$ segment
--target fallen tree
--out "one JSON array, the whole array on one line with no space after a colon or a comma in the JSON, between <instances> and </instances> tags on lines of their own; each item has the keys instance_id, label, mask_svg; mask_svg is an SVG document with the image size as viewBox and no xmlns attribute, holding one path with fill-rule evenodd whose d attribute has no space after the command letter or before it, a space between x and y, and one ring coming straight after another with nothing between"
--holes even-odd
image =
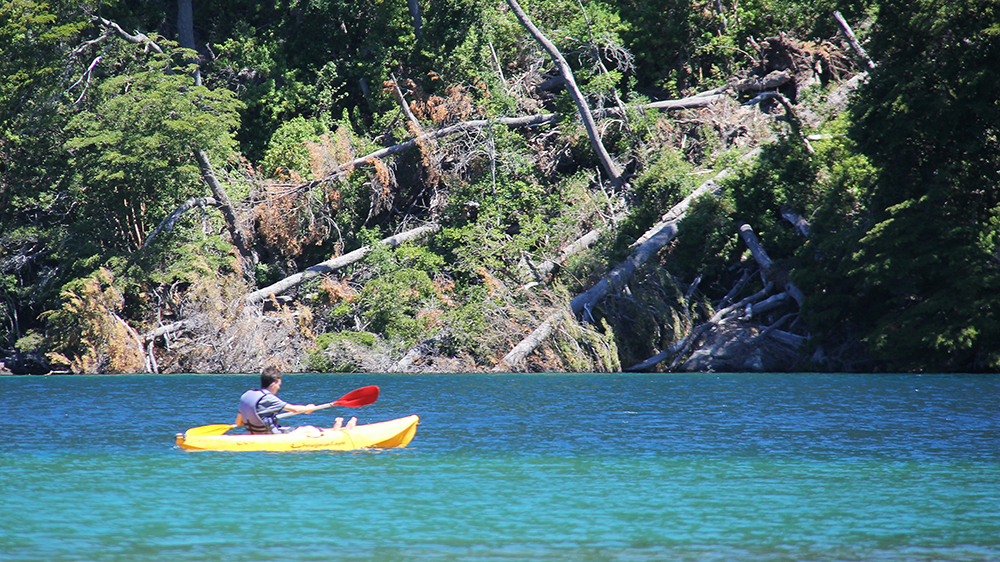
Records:
<instances>
[{"instance_id":1,"label":"fallen tree","mask_svg":"<svg viewBox=\"0 0 1000 562\"><path fill-rule=\"evenodd\" d=\"M802 306L805 298L802 292L794 285L785 272L780 271L774 266L773 262L761 245L749 224L743 223L739 228L740 235L750 250L755 260L761 268L761 273L765 280L772 280L780 284L791 297L795 299L799 306Z\"/></svg>"},{"instance_id":2,"label":"fallen tree","mask_svg":"<svg viewBox=\"0 0 1000 562\"><path fill-rule=\"evenodd\" d=\"M591 247L599 238L601 234L601 230L593 229L571 243L564 247L557 258L546 260L536 267L532 267L532 271L536 277L536 281L526 284L524 288L529 288L540 283L545 283L551 280L555 273L565 262L568 258L581 252Z\"/></svg>"},{"instance_id":3,"label":"fallen tree","mask_svg":"<svg viewBox=\"0 0 1000 562\"><path fill-rule=\"evenodd\" d=\"M732 168L727 168L712 178L704 182L696 189L662 216L659 222L645 232L632 246L635 250L609 273L589 289L571 300L571 310L576 318L593 323L594 319L590 311L610 293L622 290L640 266L659 251L676 236L679 224L694 201L703 196L716 196L722 188L720 182L733 173ZM502 361L502 365L512 367L518 364L551 334L553 323L559 313L554 313L529 335L515 346ZM755 149L743 156L742 160L748 160L759 154L759 149Z\"/></svg>"},{"instance_id":4,"label":"fallen tree","mask_svg":"<svg viewBox=\"0 0 1000 562\"><path fill-rule=\"evenodd\" d=\"M280 294L300 285L304 282L317 276L330 273L359 261L378 246L376 244L359 248L351 252L314 265L301 272L285 278L271 285L248 294L243 300L248 304L259 303L272 296ZM408 241L416 239L431 233L438 232L441 228L439 224L431 223L381 240L378 245L394 248Z\"/></svg>"},{"instance_id":5,"label":"fallen tree","mask_svg":"<svg viewBox=\"0 0 1000 562\"><path fill-rule=\"evenodd\" d=\"M600 137L594 118L584 97L576 83L574 75L569 64L558 49L530 20L516 0L507 0L508 4L516 17L535 39L548 53L557 67L563 79L563 83L569 92L575 104L591 143L604 169L613 185L619 189L623 184L622 173L620 168L607 151Z\"/></svg>"},{"instance_id":6,"label":"fallen tree","mask_svg":"<svg viewBox=\"0 0 1000 562\"><path fill-rule=\"evenodd\" d=\"M531 353L543 342L550 336L556 324L560 319L563 313L560 310L552 314L533 331L513 348L508 354L503 357L498 365L492 370L495 372L506 372L515 368Z\"/></svg>"},{"instance_id":7,"label":"fallen tree","mask_svg":"<svg viewBox=\"0 0 1000 562\"><path fill-rule=\"evenodd\" d=\"M693 344L701 337L731 319L740 318L748 320L774 310L793 300L800 306L804 303L804 295L790 280L787 274L776 267L760 243L749 224L744 223L739 226L740 236L746 244L759 267L764 289L736 303L721 309L705 322L689 332L686 336L659 353L640 363L629 367L626 371L644 371L669 358L675 357L668 369L674 370L689 352ZM794 314L787 314L750 341L759 341L765 336L771 337L790 347L797 348L807 340L803 337L776 329ZM775 285L783 288L782 292L768 296ZM742 285L746 277L737 284Z\"/></svg>"},{"instance_id":8,"label":"fallen tree","mask_svg":"<svg viewBox=\"0 0 1000 562\"><path fill-rule=\"evenodd\" d=\"M720 182L733 173L732 169L727 168L712 178L706 181L662 216L659 221L631 245L635 249L629 257L617 266L596 284L585 292L571 300L571 310L576 317L581 318L585 313L589 316L589 311L609 294L621 290L639 267L659 251L676 236L679 224L694 201L703 196L717 195L722 187ZM743 156L743 161L758 155L760 151L756 149Z\"/></svg>"},{"instance_id":9,"label":"fallen tree","mask_svg":"<svg viewBox=\"0 0 1000 562\"><path fill-rule=\"evenodd\" d=\"M670 368L673 369L686 354L701 335L742 312L745 307L752 307L754 303L762 300L771 290L774 285L769 283L760 291L716 312L713 316L666 349L644 361L624 370L632 372L646 370L672 356L676 356Z\"/></svg>"},{"instance_id":10,"label":"fallen tree","mask_svg":"<svg viewBox=\"0 0 1000 562\"><path fill-rule=\"evenodd\" d=\"M347 254L322 262L264 288L252 292L243 297L242 302L249 305L261 303L265 300L281 294L300 285L304 282L317 276L330 273L359 261L379 245L391 247L397 247L405 242L410 241L440 230L440 224L429 224L383 239L377 245L365 246ZM182 330L199 326L199 318L193 317L159 327L142 335L143 339L147 341Z\"/></svg>"},{"instance_id":11,"label":"fallen tree","mask_svg":"<svg viewBox=\"0 0 1000 562\"><path fill-rule=\"evenodd\" d=\"M485 119L469 120L435 130L426 132L406 141L391 146L385 147L336 166L323 177L296 185L296 189L305 190L336 179L351 172L375 159L381 159L405 152L423 143L496 125L501 125L513 128L542 126L560 122L565 116L560 113L548 113L517 117L505 117L493 119ZM702 108L731 97L723 92L726 88L721 88L675 100L665 100L630 107L637 110L664 110L669 111ZM615 116L619 110L615 108L593 110L593 116L599 118Z\"/></svg>"}]
</instances>

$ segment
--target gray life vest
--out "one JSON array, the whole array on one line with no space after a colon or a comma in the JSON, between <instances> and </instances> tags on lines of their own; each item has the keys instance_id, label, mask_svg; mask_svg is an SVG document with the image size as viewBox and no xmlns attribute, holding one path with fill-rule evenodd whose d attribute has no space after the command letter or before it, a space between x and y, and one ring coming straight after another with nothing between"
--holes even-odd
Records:
<instances>
[{"instance_id":1,"label":"gray life vest","mask_svg":"<svg viewBox=\"0 0 1000 562\"><path fill-rule=\"evenodd\" d=\"M270 393L263 389L247 390L241 397L239 407L239 412L242 418L244 425L251 434L264 434L281 433L277 420L274 414L268 415L262 418L258 413L257 407L261 400Z\"/></svg>"}]
</instances>

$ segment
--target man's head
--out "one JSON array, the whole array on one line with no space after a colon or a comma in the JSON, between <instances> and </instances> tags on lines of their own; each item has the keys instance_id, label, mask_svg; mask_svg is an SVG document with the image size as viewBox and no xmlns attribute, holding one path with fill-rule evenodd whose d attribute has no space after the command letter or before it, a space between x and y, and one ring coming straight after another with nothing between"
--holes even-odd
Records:
<instances>
[{"instance_id":1,"label":"man's head","mask_svg":"<svg viewBox=\"0 0 1000 562\"><path fill-rule=\"evenodd\" d=\"M261 378L261 388L267 389L276 382L280 382L282 378L282 373L276 368L272 366L268 366L262 371Z\"/></svg>"}]
</instances>

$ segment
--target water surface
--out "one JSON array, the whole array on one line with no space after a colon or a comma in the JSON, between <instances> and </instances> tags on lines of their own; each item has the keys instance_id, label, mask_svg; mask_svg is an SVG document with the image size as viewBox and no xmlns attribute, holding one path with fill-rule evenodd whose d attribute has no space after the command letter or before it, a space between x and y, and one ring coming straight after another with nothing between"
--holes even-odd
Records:
<instances>
[{"instance_id":1,"label":"water surface","mask_svg":"<svg viewBox=\"0 0 1000 562\"><path fill-rule=\"evenodd\" d=\"M280 395L295 403L331 401L357 387L378 383L383 393L376 403L357 410L331 409L285 421L330 426L335 416L357 415L361 424L418 413L422 421L410 448L385 451L264 453L190 452L174 447L173 434L194 426L232 421L240 392L257 384L257 376L4 377L12 424L0 449L1 560L485 560L1000 560L1000 379L992 376L958 375L673 374L669 375L287 375Z\"/></svg>"}]
</instances>

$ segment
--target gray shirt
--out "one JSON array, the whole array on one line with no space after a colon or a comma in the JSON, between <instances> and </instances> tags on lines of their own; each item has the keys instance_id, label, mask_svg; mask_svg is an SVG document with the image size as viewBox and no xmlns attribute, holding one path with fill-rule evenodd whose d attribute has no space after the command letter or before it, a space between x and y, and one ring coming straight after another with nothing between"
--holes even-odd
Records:
<instances>
[{"instance_id":1,"label":"gray shirt","mask_svg":"<svg viewBox=\"0 0 1000 562\"><path fill-rule=\"evenodd\" d=\"M282 411L287 404L287 403L268 391L264 390L265 394L260 400L257 405L256 411L261 418L272 415L276 415Z\"/></svg>"}]
</instances>

